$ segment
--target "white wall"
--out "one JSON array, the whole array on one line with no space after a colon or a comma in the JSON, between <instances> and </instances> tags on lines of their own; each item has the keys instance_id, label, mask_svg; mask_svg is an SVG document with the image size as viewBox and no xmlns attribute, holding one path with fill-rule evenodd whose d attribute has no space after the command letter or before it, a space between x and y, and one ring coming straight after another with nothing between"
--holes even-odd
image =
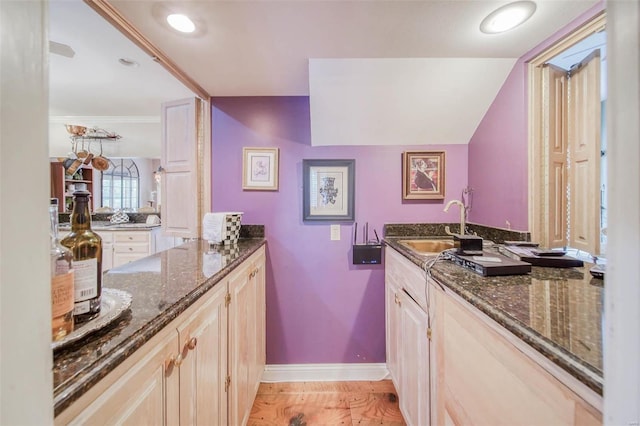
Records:
<instances>
[{"instance_id":1,"label":"white wall","mask_svg":"<svg viewBox=\"0 0 640 426\"><path fill-rule=\"evenodd\" d=\"M609 425L640 425L640 330L640 276L637 271L640 257L640 145L640 2L625 0L608 0L607 5L607 36L609 68L607 125L608 157L611 165L608 169L609 194L608 203L608 260L605 287L604 414L604 424Z\"/></svg>"},{"instance_id":2,"label":"white wall","mask_svg":"<svg viewBox=\"0 0 640 426\"><path fill-rule=\"evenodd\" d=\"M49 176L47 138L48 102L47 36L47 3L43 1L4 1L0 2L1 101L0 152L0 425L44 425L52 423L53 413L50 294L48 218Z\"/></svg>"}]
</instances>

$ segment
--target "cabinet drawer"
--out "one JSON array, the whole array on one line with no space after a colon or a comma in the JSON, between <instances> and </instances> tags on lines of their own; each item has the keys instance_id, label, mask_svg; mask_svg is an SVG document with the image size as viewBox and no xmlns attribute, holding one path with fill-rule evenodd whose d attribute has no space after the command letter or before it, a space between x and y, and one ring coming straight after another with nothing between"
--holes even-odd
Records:
<instances>
[{"instance_id":1,"label":"cabinet drawer","mask_svg":"<svg viewBox=\"0 0 640 426\"><path fill-rule=\"evenodd\" d=\"M149 232L114 232L114 241L117 243L127 243L131 242L142 243L149 243Z\"/></svg>"},{"instance_id":2,"label":"cabinet drawer","mask_svg":"<svg viewBox=\"0 0 640 426\"><path fill-rule=\"evenodd\" d=\"M114 252L119 253L140 253L149 254L149 248L148 244L114 244Z\"/></svg>"},{"instance_id":3,"label":"cabinet drawer","mask_svg":"<svg viewBox=\"0 0 640 426\"><path fill-rule=\"evenodd\" d=\"M426 279L425 272L396 251L386 246L385 251L385 273L388 281L390 279L397 283L397 286L405 290L418 304L423 310L427 311L426 294L425 296Z\"/></svg>"}]
</instances>

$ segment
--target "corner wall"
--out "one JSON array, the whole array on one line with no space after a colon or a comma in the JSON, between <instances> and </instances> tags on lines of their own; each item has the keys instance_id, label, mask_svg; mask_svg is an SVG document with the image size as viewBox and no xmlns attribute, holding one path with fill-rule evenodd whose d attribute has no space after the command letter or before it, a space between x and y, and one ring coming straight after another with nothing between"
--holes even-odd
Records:
<instances>
[{"instance_id":1,"label":"corner wall","mask_svg":"<svg viewBox=\"0 0 640 426\"><path fill-rule=\"evenodd\" d=\"M467 145L361 146L311 147L309 97L239 97L237 98L212 98L212 211L242 211L244 224L265 224L267 244L267 364L341 363L385 363L384 270L382 265L351 265L352 223L340 223L341 241L330 241L330 223L302 222L302 159L355 159L356 178L355 213L360 236L364 222L369 222L371 239L374 227L382 239L382 226L386 223L457 222L458 212L443 212L444 202L459 197L467 182ZM446 197L444 201L403 202L401 174L402 167L401 156L404 150L446 150ZM279 191L242 191L242 147L280 147Z\"/></svg>"}]
</instances>

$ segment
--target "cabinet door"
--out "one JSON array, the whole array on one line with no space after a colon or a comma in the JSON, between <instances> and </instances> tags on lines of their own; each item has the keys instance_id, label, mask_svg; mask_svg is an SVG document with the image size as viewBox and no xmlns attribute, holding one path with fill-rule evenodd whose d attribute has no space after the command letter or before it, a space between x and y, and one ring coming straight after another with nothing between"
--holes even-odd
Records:
<instances>
[{"instance_id":1,"label":"cabinet door","mask_svg":"<svg viewBox=\"0 0 640 426\"><path fill-rule=\"evenodd\" d=\"M225 391L225 384L227 373L227 310L225 304L227 287L221 283L212 289L207 301L192 314L178 329L181 350L182 362L180 368L180 424L187 425L227 425L227 395Z\"/></svg>"},{"instance_id":2,"label":"cabinet door","mask_svg":"<svg viewBox=\"0 0 640 426\"><path fill-rule=\"evenodd\" d=\"M246 424L251 407L250 397L251 391L250 363L256 358L255 353L257 351L255 339L256 333L255 290L249 277L252 271L251 264L242 266L229 278L229 289L231 300L229 307L229 369L231 380L231 385L229 397L230 425L242 425Z\"/></svg>"},{"instance_id":3,"label":"cabinet door","mask_svg":"<svg viewBox=\"0 0 640 426\"><path fill-rule=\"evenodd\" d=\"M517 341L515 336L507 337L507 332L459 297L450 294L444 300L444 384L445 423L461 425L469 424L506 425L526 424L535 425L572 425L595 424L601 422L600 414L572 391L511 343Z\"/></svg>"},{"instance_id":4,"label":"cabinet door","mask_svg":"<svg viewBox=\"0 0 640 426\"><path fill-rule=\"evenodd\" d=\"M198 101L193 98L169 102L162 104L162 156L161 163L164 170L161 183L161 205L162 229L168 234L188 238L194 238L198 236L198 175L197 150L198 136L197 128L198 124Z\"/></svg>"},{"instance_id":5,"label":"cabinet door","mask_svg":"<svg viewBox=\"0 0 640 426\"><path fill-rule=\"evenodd\" d=\"M254 358L250 365L250 382L254 385L250 397L251 402L254 400L263 374L266 362L266 310L265 277L265 252L263 247L254 255L255 259L252 263L252 271L249 276L252 281L253 291L255 295L255 349Z\"/></svg>"},{"instance_id":6,"label":"cabinet door","mask_svg":"<svg viewBox=\"0 0 640 426\"><path fill-rule=\"evenodd\" d=\"M398 294L401 290L395 283L391 277L387 276L385 284L385 305L386 311L385 315L386 333L386 363L396 390L400 390L399 352L400 350L399 343L400 329L400 308Z\"/></svg>"},{"instance_id":7,"label":"cabinet door","mask_svg":"<svg viewBox=\"0 0 640 426\"><path fill-rule=\"evenodd\" d=\"M77 416L68 422L61 417L56 419L57 424L81 425L86 424L115 425L139 425L143 424L164 425L176 425L179 421L177 408L179 375L176 368L171 368L167 362L177 351L177 336L174 329L169 331L147 352L141 360L133 364L131 368L96 398Z\"/></svg>"},{"instance_id":8,"label":"cabinet door","mask_svg":"<svg viewBox=\"0 0 640 426\"><path fill-rule=\"evenodd\" d=\"M400 351L400 405L402 413L408 425L421 426L430 424L429 410L430 396L429 339L427 335L428 325L427 315L408 294L403 291L400 295L401 346Z\"/></svg>"}]
</instances>

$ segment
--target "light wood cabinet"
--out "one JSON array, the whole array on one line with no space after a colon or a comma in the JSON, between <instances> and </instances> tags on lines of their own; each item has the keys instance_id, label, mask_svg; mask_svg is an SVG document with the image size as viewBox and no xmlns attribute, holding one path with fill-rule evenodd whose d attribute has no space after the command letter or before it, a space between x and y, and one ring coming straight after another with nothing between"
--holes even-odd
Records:
<instances>
[{"instance_id":1,"label":"light wood cabinet","mask_svg":"<svg viewBox=\"0 0 640 426\"><path fill-rule=\"evenodd\" d=\"M444 329L438 382L445 384L439 391L438 405L443 413L442 423L456 425L479 424L505 425L532 424L576 425L594 425L602 423L600 412L581 398L571 389L543 368L536 360L533 354L525 354L516 345L515 337L458 296L448 294L443 303Z\"/></svg>"},{"instance_id":2,"label":"light wood cabinet","mask_svg":"<svg viewBox=\"0 0 640 426\"><path fill-rule=\"evenodd\" d=\"M136 352L55 419L55 425L77 425L92 424L111 425L115 424L134 425L144 424L163 425L173 425L178 424L179 373L168 366L168 361L178 353L178 336L174 329L167 328L156 335L140 350Z\"/></svg>"},{"instance_id":3,"label":"light wood cabinet","mask_svg":"<svg viewBox=\"0 0 640 426\"><path fill-rule=\"evenodd\" d=\"M233 271L225 281L219 283L94 386L55 419L55 425L77 424L182 425L234 425L246 424L264 368L265 360L265 250L263 246Z\"/></svg>"},{"instance_id":4,"label":"light wood cabinet","mask_svg":"<svg viewBox=\"0 0 640 426\"><path fill-rule=\"evenodd\" d=\"M452 290L444 290L430 279L426 291L424 274L419 268L393 249L387 249L385 260L387 364L399 395L400 408L407 423L411 425L518 425L522 424L585 425L602 425L601 403L602 398L482 312L464 300ZM424 332L429 333L430 339L423 339ZM422 294L418 291L420 282L423 286Z\"/></svg>"},{"instance_id":5,"label":"light wood cabinet","mask_svg":"<svg viewBox=\"0 0 640 426\"><path fill-rule=\"evenodd\" d=\"M385 255L386 290L385 295L387 332L386 336L387 350L387 365L399 396L400 409L407 424L418 426L429 424L430 414L430 339L429 319L426 311L427 303L425 291L426 281L423 273L396 253L388 251ZM419 290L422 286L421 295Z\"/></svg>"},{"instance_id":6,"label":"light wood cabinet","mask_svg":"<svg viewBox=\"0 0 640 426\"><path fill-rule=\"evenodd\" d=\"M223 425L227 423L227 396L225 392L225 384L227 372L227 334L226 285L219 288L214 288L213 293L205 304L198 309L185 321L177 327L180 344L180 354L182 361L179 367L180 381L180 425Z\"/></svg>"},{"instance_id":7,"label":"light wood cabinet","mask_svg":"<svg viewBox=\"0 0 640 426\"><path fill-rule=\"evenodd\" d=\"M229 308L229 343L230 353L229 357L230 387L229 404L231 425L246 425L265 366L265 299L264 284L265 278L264 263L264 252L262 248L229 278L230 303Z\"/></svg>"}]
</instances>

